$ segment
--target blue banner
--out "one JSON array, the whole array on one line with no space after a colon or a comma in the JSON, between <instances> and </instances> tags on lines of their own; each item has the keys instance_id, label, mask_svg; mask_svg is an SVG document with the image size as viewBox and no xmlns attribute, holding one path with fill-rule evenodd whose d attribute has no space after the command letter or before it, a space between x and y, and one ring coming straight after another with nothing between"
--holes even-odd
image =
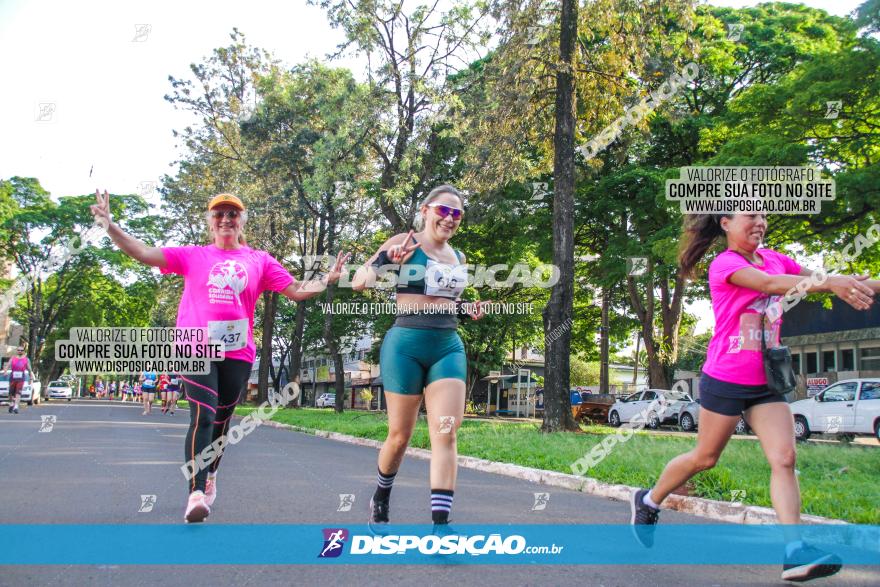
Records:
<instances>
[{"instance_id":1,"label":"blue banner","mask_svg":"<svg viewBox=\"0 0 880 587\"><path fill-rule=\"evenodd\" d=\"M209 523L192 525L0 525L0 565L46 565L257 564L468 564L711 565L782 564L785 541L798 538L815 547L831 552L850 565L880 565L880 526L842 525L777 526L769 525L657 525L650 536L654 546L646 547L636 538L632 525L454 525L435 535L429 525L389 525L384 536L374 536L365 525L218 525ZM104 549L107 544L163 544L163 557L157 558L153 549Z\"/></svg>"}]
</instances>

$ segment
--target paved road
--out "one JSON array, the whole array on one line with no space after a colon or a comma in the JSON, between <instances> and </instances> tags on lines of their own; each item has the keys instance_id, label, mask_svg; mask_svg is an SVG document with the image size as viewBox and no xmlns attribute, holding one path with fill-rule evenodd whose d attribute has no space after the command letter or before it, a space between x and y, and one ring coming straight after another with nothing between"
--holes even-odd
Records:
<instances>
[{"instance_id":1,"label":"paved road","mask_svg":"<svg viewBox=\"0 0 880 587\"><path fill-rule=\"evenodd\" d=\"M187 492L180 468L187 412L142 417L138 405L94 401L54 402L22 410L21 415L0 414L0 523L122 524L127 523L180 524ZM307 566L73 566L0 566L0 585L240 585L434 585L454 582L459 585L581 585L604 586L779 585L779 566L573 566L467 566L455 567L360 565L327 567ZM224 455L219 492L209 523L362 524L374 481L376 450L262 426ZM624 503L551 487L548 508L533 512L534 493L546 488L503 476L461 469L453 517L461 522L518 524L626 523L630 509ZM413 524L427 522L428 462L416 459L406 460L394 485L393 520ZM853 566L834 578L813 583L820 585L880 585L880 568ZM161 561L162 545L128 544L94 545L99 549L151 549ZM663 523L706 523L701 519L673 512L663 512ZM337 512L340 493L355 494L355 507L350 512ZM156 505L150 513L138 513L142 495L156 495ZM40 433L41 415L55 415L57 420L51 433Z\"/></svg>"}]
</instances>

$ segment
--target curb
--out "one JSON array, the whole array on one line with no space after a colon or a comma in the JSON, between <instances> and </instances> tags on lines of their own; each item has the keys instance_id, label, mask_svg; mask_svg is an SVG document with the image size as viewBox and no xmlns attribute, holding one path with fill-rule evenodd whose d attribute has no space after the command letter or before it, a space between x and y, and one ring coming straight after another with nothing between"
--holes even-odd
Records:
<instances>
[{"instance_id":1,"label":"curb","mask_svg":"<svg viewBox=\"0 0 880 587\"><path fill-rule=\"evenodd\" d=\"M458 466L466 468L511 477L538 484L562 488L626 502L630 500L635 487L602 482L592 478L498 462L467 456L458 455ZM731 503L697 497L671 494L664 501L663 508L717 521L740 524L778 524L774 509L758 506L736 505ZM304 433L340 442L379 449L383 443L379 441L333 432L312 429L265 420L262 425ZM801 515L802 524L849 524L842 520L811 515ZM429 460L432 452L426 449L408 447L405 454L412 457Z\"/></svg>"}]
</instances>

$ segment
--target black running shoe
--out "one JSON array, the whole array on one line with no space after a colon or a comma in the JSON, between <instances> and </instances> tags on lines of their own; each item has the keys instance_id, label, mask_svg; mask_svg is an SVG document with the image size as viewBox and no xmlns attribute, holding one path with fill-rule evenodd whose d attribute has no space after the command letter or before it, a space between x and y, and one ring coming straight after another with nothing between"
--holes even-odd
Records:
<instances>
[{"instance_id":1,"label":"black running shoe","mask_svg":"<svg viewBox=\"0 0 880 587\"><path fill-rule=\"evenodd\" d=\"M453 535L459 535L459 532L454 528L447 522L445 523L434 523L432 530L432 535L442 538L443 537Z\"/></svg>"},{"instance_id":2,"label":"black running shoe","mask_svg":"<svg viewBox=\"0 0 880 587\"><path fill-rule=\"evenodd\" d=\"M801 582L832 575L840 571L842 567L842 561L838 556L807 545L803 545L795 550L790 556L786 555L784 559L783 571L781 578L785 580Z\"/></svg>"},{"instance_id":3,"label":"black running shoe","mask_svg":"<svg viewBox=\"0 0 880 587\"><path fill-rule=\"evenodd\" d=\"M389 513L390 505L389 501L378 501L371 497L369 506L370 508L370 515L368 525L370 531L373 535L380 536L388 535Z\"/></svg>"},{"instance_id":4,"label":"black running shoe","mask_svg":"<svg viewBox=\"0 0 880 587\"><path fill-rule=\"evenodd\" d=\"M12 414L11 413L13 412L13 408L11 404L8 408L8 413Z\"/></svg>"},{"instance_id":5,"label":"black running shoe","mask_svg":"<svg viewBox=\"0 0 880 587\"><path fill-rule=\"evenodd\" d=\"M641 489L634 492L631 499L631 522L633 533L636 538L644 547L648 548L653 547L655 527L657 523L660 510L654 508L644 504L643 500L644 496L648 493L649 489Z\"/></svg>"}]
</instances>

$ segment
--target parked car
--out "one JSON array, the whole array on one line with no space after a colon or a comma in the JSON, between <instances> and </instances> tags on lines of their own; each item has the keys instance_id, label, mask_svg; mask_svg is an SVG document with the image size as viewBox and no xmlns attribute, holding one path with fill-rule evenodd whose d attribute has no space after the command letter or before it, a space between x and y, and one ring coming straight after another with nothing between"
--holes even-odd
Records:
<instances>
[{"instance_id":1,"label":"parked car","mask_svg":"<svg viewBox=\"0 0 880 587\"><path fill-rule=\"evenodd\" d=\"M683 405L693 402L692 398L686 393L672 390L651 389L637 392L615 402L609 410L608 419L609 424L615 427L630 421L641 412L648 410L652 402L662 397L669 406L662 419L658 414L653 412L646 414L647 426L652 429L657 429L663 423L679 424L678 415Z\"/></svg>"},{"instance_id":2,"label":"parked car","mask_svg":"<svg viewBox=\"0 0 880 587\"><path fill-rule=\"evenodd\" d=\"M793 402L790 406L795 419L795 437L800 440L806 440L813 434L872 435L880 440L880 378L846 379L829 386L812 398Z\"/></svg>"},{"instance_id":3,"label":"parked car","mask_svg":"<svg viewBox=\"0 0 880 587\"><path fill-rule=\"evenodd\" d=\"M572 415L575 420L590 423L597 422L599 423L608 421L608 413L611 406L614 402L614 398L609 394L603 394L593 393L572 389L570 392Z\"/></svg>"},{"instance_id":4,"label":"parked car","mask_svg":"<svg viewBox=\"0 0 880 587\"><path fill-rule=\"evenodd\" d=\"M20 401L24 402L28 405L38 404L42 401L41 392L41 383L36 375L31 371L25 371L25 382L22 388ZM0 401L9 401L9 387L10 375L4 373L0 373Z\"/></svg>"},{"instance_id":5,"label":"parked car","mask_svg":"<svg viewBox=\"0 0 880 587\"><path fill-rule=\"evenodd\" d=\"M681 407L678 417L678 425L683 431L690 432L694 431L698 428L699 422L699 416L700 400L698 399L686 404ZM751 430L745 420L741 417L735 430L735 434L749 434Z\"/></svg>"},{"instance_id":6,"label":"parked car","mask_svg":"<svg viewBox=\"0 0 880 587\"><path fill-rule=\"evenodd\" d=\"M335 407L335 393L324 393L318 397L316 401L316 407Z\"/></svg>"},{"instance_id":7,"label":"parked car","mask_svg":"<svg viewBox=\"0 0 880 587\"><path fill-rule=\"evenodd\" d=\"M699 399L682 406L679 412L678 419L678 424L683 431L690 432L694 431L697 429L699 418L699 410L700 406Z\"/></svg>"},{"instance_id":8,"label":"parked car","mask_svg":"<svg viewBox=\"0 0 880 587\"><path fill-rule=\"evenodd\" d=\"M73 390L66 382L58 380L50 382L47 387L48 399L67 399L67 401L71 401L73 394Z\"/></svg>"}]
</instances>

